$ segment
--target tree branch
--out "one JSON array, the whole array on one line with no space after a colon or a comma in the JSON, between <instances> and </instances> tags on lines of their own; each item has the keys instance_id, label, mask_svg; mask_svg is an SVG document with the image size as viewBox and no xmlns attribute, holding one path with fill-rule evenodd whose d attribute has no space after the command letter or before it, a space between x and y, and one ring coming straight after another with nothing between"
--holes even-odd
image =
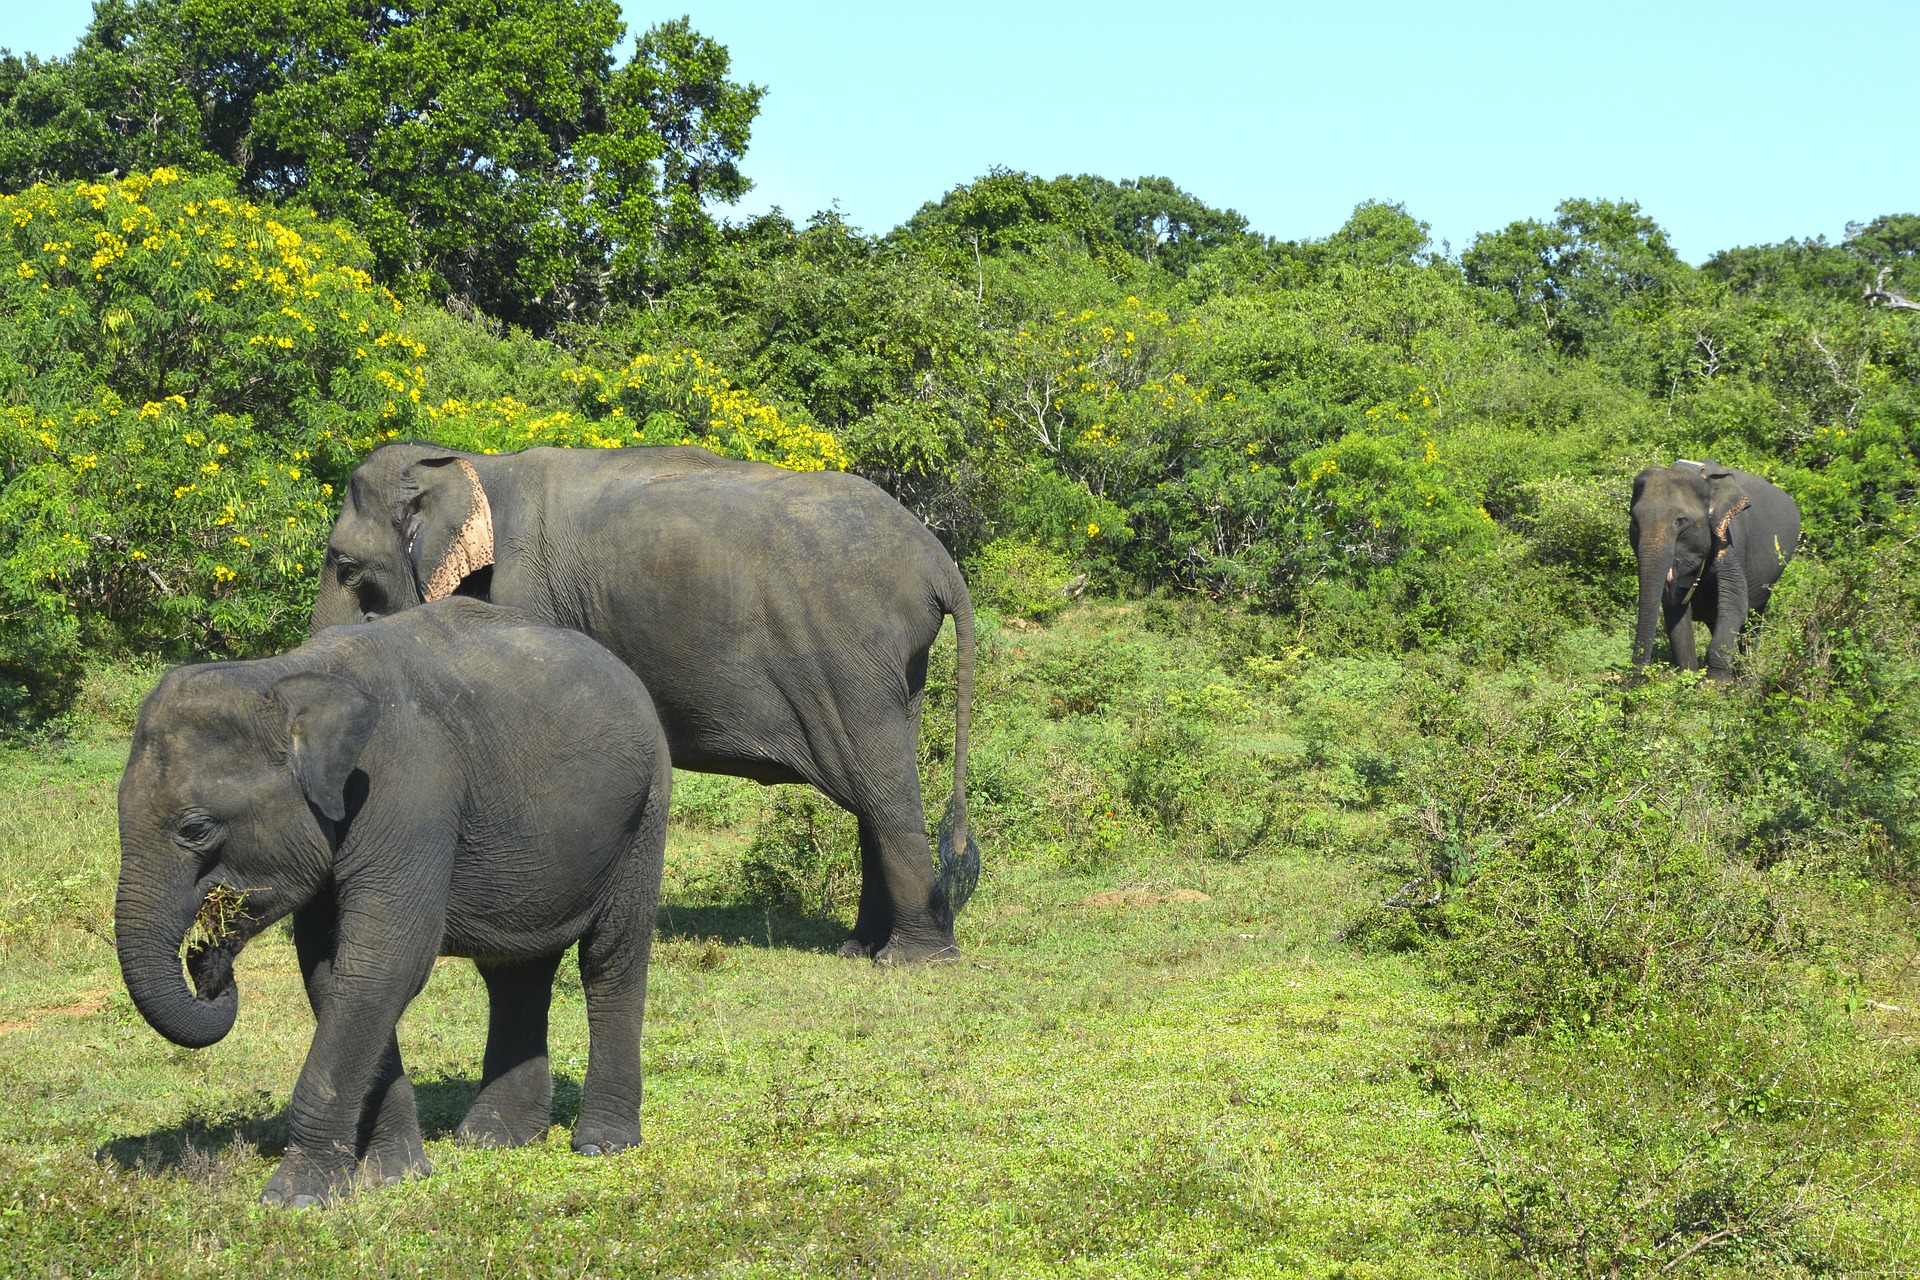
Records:
<instances>
[{"instance_id":1,"label":"tree branch","mask_svg":"<svg viewBox=\"0 0 1920 1280\"><path fill-rule=\"evenodd\" d=\"M1890 266L1882 266L1874 283L1865 290L1864 301L1869 308L1878 305L1897 310L1908 310L1920 312L1920 303L1885 289L1885 282L1892 269Z\"/></svg>"}]
</instances>

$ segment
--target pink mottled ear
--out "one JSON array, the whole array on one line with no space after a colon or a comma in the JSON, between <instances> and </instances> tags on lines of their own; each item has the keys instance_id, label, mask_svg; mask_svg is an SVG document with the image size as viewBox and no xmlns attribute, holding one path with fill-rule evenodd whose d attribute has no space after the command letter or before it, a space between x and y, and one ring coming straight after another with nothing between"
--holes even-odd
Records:
<instances>
[{"instance_id":1,"label":"pink mottled ear","mask_svg":"<svg viewBox=\"0 0 1920 1280\"><path fill-rule=\"evenodd\" d=\"M287 754L292 771L306 798L332 821L344 818L346 784L379 719L379 708L372 698L344 678L319 672L305 672L288 676L275 683L272 692L286 714Z\"/></svg>"},{"instance_id":2,"label":"pink mottled ear","mask_svg":"<svg viewBox=\"0 0 1920 1280\"><path fill-rule=\"evenodd\" d=\"M1702 471L1711 488L1708 516L1716 545L1725 545L1729 540L1730 525L1734 517L1751 504L1732 470L1715 463L1705 463Z\"/></svg>"},{"instance_id":3,"label":"pink mottled ear","mask_svg":"<svg viewBox=\"0 0 1920 1280\"><path fill-rule=\"evenodd\" d=\"M460 457L423 458L408 468L403 477L408 494L402 529L414 575L423 602L450 596L468 574L494 563L493 529L490 505L472 465Z\"/></svg>"}]
</instances>

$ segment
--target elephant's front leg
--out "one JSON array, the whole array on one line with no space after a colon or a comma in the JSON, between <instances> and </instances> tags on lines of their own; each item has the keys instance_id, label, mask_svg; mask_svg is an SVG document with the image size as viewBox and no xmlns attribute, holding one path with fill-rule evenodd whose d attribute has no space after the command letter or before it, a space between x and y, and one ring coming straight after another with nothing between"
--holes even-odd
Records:
<instances>
[{"instance_id":1,"label":"elephant's front leg","mask_svg":"<svg viewBox=\"0 0 1920 1280\"><path fill-rule=\"evenodd\" d=\"M392 1185L408 1177L429 1175L433 1170L424 1150L414 1089L402 1063L396 1036L390 1036L361 1116L357 1146L359 1157L356 1181L363 1185ZM336 906L330 893L294 913L293 931L306 989L317 1019L330 996L333 956L338 943Z\"/></svg>"},{"instance_id":2,"label":"elephant's front leg","mask_svg":"<svg viewBox=\"0 0 1920 1280\"><path fill-rule=\"evenodd\" d=\"M1717 680L1731 680L1733 673L1732 668L1741 633L1748 615L1748 595L1745 578L1733 550L1722 550L1717 566L1719 582L1718 608L1708 648L1706 667L1709 678Z\"/></svg>"},{"instance_id":3,"label":"elephant's front leg","mask_svg":"<svg viewBox=\"0 0 1920 1280\"><path fill-rule=\"evenodd\" d=\"M1664 621L1668 633L1673 663L1682 670L1692 671L1698 668L1693 611L1690 600L1676 605L1670 602L1663 604Z\"/></svg>"},{"instance_id":4,"label":"elephant's front leg","mask_svg":"<svg viewBox=\"0 0 1920 1280\"><path fill-rule=\"evenodd\" d=\"M431 967L433 947L418 937L419 930L358 927L350 915L338 923L333 953L324 963L313 965L309 985L317 1022L313 1044L292 1096L288 1150L262 1193L263 1202L300 1207L333 1201L353 1189L363 1152L371 1152L380 1168L367 1171L382 1180L403 1175L419 1142L411 1086L402 1073L395 1029L405 1006L423 986ZM387 1170L389 1153L396 1168Z\"/></svg>"},{"instance_id":5,"label":"elephant's front leg","mask_svg":"<svg viewBox=\"0 0 1920 1280\"><path fill-rule=\"evenodd\" d=\"M481 1091L457 1130L460 1139L488 1146L517 1146L543 1138L551 1122L552 1081L548 1055L548 1032L552 987L561 952L524 962L475 962L489 990L489 1024Z\"/></svg>"}]
</instances>

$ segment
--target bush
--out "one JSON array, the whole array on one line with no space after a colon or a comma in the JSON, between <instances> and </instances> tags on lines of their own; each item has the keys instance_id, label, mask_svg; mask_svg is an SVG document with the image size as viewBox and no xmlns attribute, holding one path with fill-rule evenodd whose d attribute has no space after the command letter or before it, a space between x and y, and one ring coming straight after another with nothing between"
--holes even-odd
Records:
<instances>
[{"instance_id":1,"label":"bush","mask_svg":"<svg viewBox=\"0 0 1920 1280\"><path fill-rule=\"evenodd\" d=\"M0 301L10 318L0 340L0 714L12 719L44 717L70 698L84 651L241 656L276 651L303 639L318 567L342 483L365 451L402 435L488 452L544 444L592 447L689 442L802 470L846 465L835 438L739 389L694 350L641 355L614 369L534 360L545 408L508 394L477 402L428 395L430 350L410 332L410 314L366 273L367 247L345 227L235 199L221 181L162 170L113 182L42 186L0 200ZM470 367L471 349L452 358Z\"/></svg>"},{"instance_id":2,"label":"bush","mask_svg":"<svg viewBox=\"0 0 1920 1280\"><path fill-rule=\"evenodd\" d=\"M1025 539L1003 538L990 543L969 564L968 583L974 599L1000 612L1041 622L1051 620L1069 601L1068 589L1072 576L1072 564L1065 556Z\"/></svg>"},{"instance_id":3,"label":"bush","mask_svg":"<svg viewBox=\"0 0 1920 1280\"><path fill-rule=\"evenodd\" d=\"M862 873L857 824L852 816L806 787L789 786L777 789L769 816L759 826L739 868L743 902L851 925L860 890Z\"/></svg>"},{"instance_id":4,"label":"bush","mask_svg":"<svg viewBox=\"0 0 1920 1280\"><path fill-rule=\"evenodd\" d=\"M233 200L218 182L160 170L152 175L0 196L0 287L10 319L0 351L0 531L0 660L46 709L77 676L76 645L229 653L263 652L303 637L312 577L330 520L333 487L353 464L351 437L418 396L418 350L395 328L399 306L364 270L365 247L341 227Z\"/></svg>"},{"instance_id":5,"label":"bush","mask_svg":"<svg viewBox=\"0 0 1920 1280\"><path fill-rule=\"evenodd\" d=\"M1637 569L1629 539L1630 502L1625 484L1607 480L1551 477L1525 485L1526 511L1515 520L1526 536L1531 556L1541 564L1557 566L1574 579L1603 587L1619 603L1631 603L1637 596Z\"/></svg>"},{"instance_id":6,"label":"bush","mask_svg":"<svg viewBox=\"0 0 1920 1280\"><path fill-rule=\"evenodd\" d=\"M1425 561L1466 559L1490 543L1494 533L1491 517L1471 499L1458 492L1433 435L1402 410L1388 423L1383 414L1381 427L1353 431L1332 444L1307 453L1294 463L1293 503L1301 511L1302 543L1297 553L1302 584L1330 577L1365 584ZM1427 398L1423 387L1413 394L1416 401Z\"/></svg>"}]
</instances>

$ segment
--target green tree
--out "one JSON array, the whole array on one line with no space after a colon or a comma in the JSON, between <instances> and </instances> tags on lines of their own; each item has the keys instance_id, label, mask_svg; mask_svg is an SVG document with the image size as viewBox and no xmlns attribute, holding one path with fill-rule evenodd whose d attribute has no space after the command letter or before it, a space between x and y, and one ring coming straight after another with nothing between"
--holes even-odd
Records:
<instances>
[{"instance_id":1,"label":"green tree","mask_svg":"<svg viewBox=\"0 0 1920 1280\"><path fill-rule=\"evenodd\" d=\"M1073 179L1098 215L1106 220L1124 248L1149 264L1159 265L1177 276L1185 276L1207 251L1246 237L1248 221L1234 210L1213 209L1165 177L1149 176L1116 182L1099 176L1083 174Z\"/></svg>"},{"instance_id":2,"label":"green tree","mask_svg":"<svg viewBox=\"0 0 1920 1280\"><path fill-rule=\"evenodd\" d=\"M763 90L730 81L728 52L678 19L645 32L626 66L615 68L612 50L626 31L613 0L403 0L101 0L81 45L68 60L0 62L0 187L171 164L228 170L249 194L302 201L324 216L347 218L367 236L384 279L404 289L442 296L540 330L597 316L610 298L653 292L697 268L713 241L709 202L736 200L749 186L738 167Z\"/></svg>"},{"instance_id":3,"label":"green tree","mask_svg":"<svg viewBox=\"0 0 1920 1280\"><path fill-rule=\"evenodd\" d=\"M1672 279L1687 272L1661 228L1632 201L1569 199L1557 206L1555 222L1516 221L1501 231L1478 235L1460 261L1470 282L1486 289L1497 318L1516 327L1537 326L1564 351L1579 352L1592 344L1618 308L1645 305L1656 298Z\"/></svg>"},{"instance_id":4,"label":"green tree","mask_svg":"<svg viewBox=\"0 0 1920 1280\"><path fill-rule=\"evenodd\" d=\"M1094 205L1079 182L1066 176L1048 180L1021 171L995 167L987 175L949 191L939 202L927 202L900 229L901 235L928 245L953 247L976 257L1014 252L1037 252L1063 243L1097 253L1115 254L1124 251L1109 222Z\"/></svg>"},{"instance_id":5,"label":"green tree","mask_svg":"<svg viewBox=\"0 0 1920 1280\"><path fill-rule=\"evenodd\" d=\"M1430 246L1430 224L1416 218L1399 202L1368 200L1356 205L1347 222L1321 244L1322 255L1326 260L1376 267L1419 265Z\"/></svg>"},{"instance_id":6,"label":"green tree","mask_svg":"<svg viewBox=\"0 0 1920 1280\"><path fill-rule=\"evenodd\" d=\"M1792 300L1841 299L1851 302L1864 297L1870 288L1910 300L1920 293L1920 215L1883 215L1865 223L1848 223L1845 241L1833 245L1824 238L1791 239L1776 245L1737 247L1714 254L1702 266L1703 273L1744 295L1781 297Z\"/></svg>"}]
</instances>

